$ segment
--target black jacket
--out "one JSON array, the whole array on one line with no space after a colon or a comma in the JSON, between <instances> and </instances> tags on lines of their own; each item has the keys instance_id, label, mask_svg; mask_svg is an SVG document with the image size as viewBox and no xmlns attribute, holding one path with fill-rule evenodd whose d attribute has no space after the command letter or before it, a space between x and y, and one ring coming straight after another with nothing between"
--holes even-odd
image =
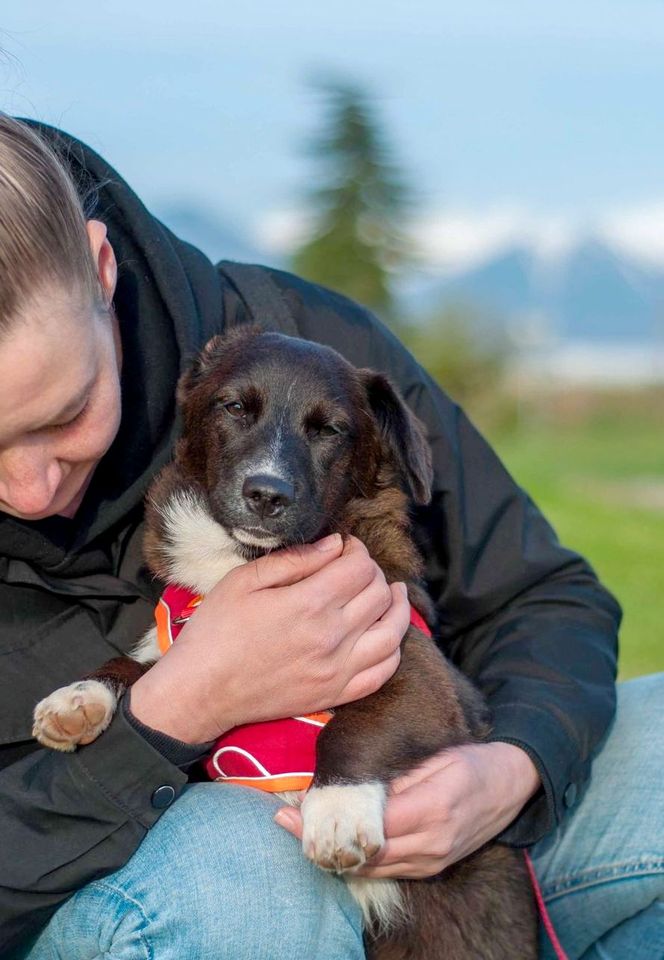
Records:
<instances>
[{"instance_id":1,"label":"black jacket","mask_svg":"<svg viewBox=\"0 0 664 960\"><path fill-rule=\"evenodd\" d=\"M211 334L250 318L250 311L228 276L157 222L113 170L87 147L43 125L39 131L62 151L84 193L97 187L96 217L105 221L120 267L116 303L123 344L123 414L119 436L97 470L77 517L25 523L0 513L0 897L0 955L44 924L55 908L77 888L122 866L163 811L152 802L156 788L167 783L179 793L188 777L136 731L121 710L100 740L68 756L37 748L30 736L32 710L37 700L128 648L150 623L160 585L151 581L141 564L142 497L149 480L169 456L177 426L173 397L177 374ZM438 609L441 648L483 688L493 712L494 738L523 746L535 762L545 787L502 837L515 845L531 844L556 824L589 780L591 754L613 716L618 607L582 558L560 546L548 524L458 408L440 390L395 339L368 311L339 295L281 271L269 271L301 336L331 345L357 365L387 370L427 428L436 464L433 503L415 513L416 533L426 559L427 582Z\"/></svg>"}]
</instances>

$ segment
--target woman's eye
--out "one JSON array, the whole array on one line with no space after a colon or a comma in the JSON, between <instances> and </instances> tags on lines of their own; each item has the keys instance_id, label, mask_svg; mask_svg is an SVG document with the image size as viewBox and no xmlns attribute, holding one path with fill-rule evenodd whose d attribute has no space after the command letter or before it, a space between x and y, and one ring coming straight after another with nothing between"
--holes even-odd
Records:
<instances>
[{"instance_id":1,"label":"woman's eye","mask_svg":"<svg viewBox=\"0 0 664 960\"><path fill-rule=\"evenodd\" d=\"M70 420L60 424L53 424L50 429L54 431L58 431L66 429L73 426L84 418L88 410L89 404L89 399L80 411L72 418Z\"/></svg>"}]
</instances>

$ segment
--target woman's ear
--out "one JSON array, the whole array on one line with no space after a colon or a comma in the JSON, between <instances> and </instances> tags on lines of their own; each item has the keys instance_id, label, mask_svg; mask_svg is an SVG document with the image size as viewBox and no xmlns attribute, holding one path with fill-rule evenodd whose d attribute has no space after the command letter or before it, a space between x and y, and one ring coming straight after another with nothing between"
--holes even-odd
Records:
<instances>
[{"instance_id":1,"label":"woman's ear","mask_svg":"<svg viewBox=\"0 0 664 960\"><path fill-rule=\"evenodd\" d=\"M88 220L86 226L90 248L97 270L97 274L103 291L106 304L110 306L112 302L117 282L117 263L113 249L107 236L107 229L105 224L97 220Z\"/></svg>"},{"instance_id":2,"label":"woman's ear","mask_svg":"<svg viewBox=\"0 0 664 960\"><path fill-rule=\"evenodd\" d=\"M423 425L405 403L396 389L385 375L363 368L359 372L364 385L370 405L380 429L383 440L391 453L396 466L416 504L427 504L431 499L433 472L431 453Z\"/></svg>"}]
</instances>

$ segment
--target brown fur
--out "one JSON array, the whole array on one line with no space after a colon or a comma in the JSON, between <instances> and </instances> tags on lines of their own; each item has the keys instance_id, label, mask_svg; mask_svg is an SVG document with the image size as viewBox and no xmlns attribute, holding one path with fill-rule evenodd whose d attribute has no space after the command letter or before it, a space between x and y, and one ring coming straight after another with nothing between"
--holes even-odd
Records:
<instances>
[{"instance_id":1,"label":"brown fur","mask_svg":"<svg viewBox=\"0 0 664 960\"><path fill-rule=\"evenodd\" d=\"M533 906L526 895L529 881L523 859L508 848L492 843L447 869L442 876L430 880L402 881L401 885L411 912L411 922L368 944L367 957L371 960L475 960L534 960L537 955L535 931L536 925Z\"/></svg>"},{"instance_id":2,"label":"brown fur","mask_svg":"<svg viewBox=\"0 0 664 960\"><path fill-rule=\"evenodd\" d=\"M105 682L119 696L145 673L147 666L125 656L121 656L108 661L95 671L85 676L82 680L95 680Z\"/></svg>"}]
</instances>

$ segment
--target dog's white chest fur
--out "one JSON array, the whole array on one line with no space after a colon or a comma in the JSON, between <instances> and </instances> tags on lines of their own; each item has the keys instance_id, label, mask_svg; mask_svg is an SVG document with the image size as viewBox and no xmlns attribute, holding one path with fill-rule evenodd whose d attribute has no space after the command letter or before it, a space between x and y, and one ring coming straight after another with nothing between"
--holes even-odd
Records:
<instances>
[{"instance_id":1,"label":"dog's white chest fur","mask_svg":"<svg viewBox=\"0 0 664 960\"><path fill-rule=\"evenodd\" d=\"M193 493L182 491L173 495L160 510L164 521L166 538L164 549L169 561L169 582L173 582L203 594L207 593L230 571L246 562L245 558L240 554L237 542L213 519L203 501Z\"/></svg>"},{"instance_id":2,"label":"dog's white chest fur","mask_svg":"<svg viewBox=\"0 0 664 960\"><path fill-rule=\"evenodd\" d=\"M246 562L245 558L238 552L238 544L212 517L203 501L196 494L186 491L178 491L159 509L164 523L164 541L162 548L168 563L168 580L199 594L206 594L230 571ZM152 626L131 651L131 657L142 663L151 663L158 659L161 654L158 643L156 626Z\"/></svg>"}]
</instances>

